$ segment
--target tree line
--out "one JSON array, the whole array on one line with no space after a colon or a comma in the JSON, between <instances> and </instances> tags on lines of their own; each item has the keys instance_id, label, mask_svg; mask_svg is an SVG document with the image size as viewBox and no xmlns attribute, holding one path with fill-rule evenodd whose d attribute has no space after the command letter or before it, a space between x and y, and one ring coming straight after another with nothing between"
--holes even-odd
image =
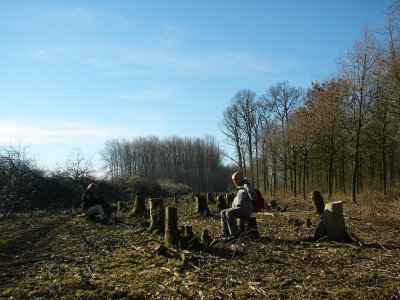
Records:
<instances>
[{"instance_id":1,"label":"tree line","mask_svg":"<svg viewBox=\"0 0 400 300\"><path fill-rule=\"evenodd\" d=\"M174 182L186 184L191 187L193 191L223 191L227 190L231 171L231 167L223 165L223 154L219 146L214 137L208 135L204 138L183 138L175 136L162 139L155 136L145 137L138 137L131 140L121 139L115 139L107 141L104 149L101 155L105 165L105 170L111 179L126 175L140 175L153 180L168 180Z\"/></svg>"},{"instance_id":2,"label":"tree line","mask_svg":"<svg viewBox=\"0 0 400 300\"><path fill-rule=\"evenodd\" d=\"M327 193L330 198L334 192L350 193L354 202L358 193L364 189L379 190L386 194L389 189L398 186L400 175L399 121L400 107L400 7L398 3L389 8L387 28L377 31L365 30L346 55L339 59L336 75L323 81L313 83L305 89L291 85L288 81L282 81L266 89L265 93L257 96L255 92L249 89L240 90L233 97L230 104L224 111L220 126L228 144L232 146L231 159L257 186L274 196L281 192L285 195L302 196L305 200L306 194L311 189L319 189Z\"/></svg>"}]
</instances>

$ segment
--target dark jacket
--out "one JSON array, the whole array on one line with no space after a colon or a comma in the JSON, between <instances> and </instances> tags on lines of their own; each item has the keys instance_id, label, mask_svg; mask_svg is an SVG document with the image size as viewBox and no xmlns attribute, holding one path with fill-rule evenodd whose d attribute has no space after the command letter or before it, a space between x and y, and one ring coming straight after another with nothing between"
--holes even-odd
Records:
<instances>
[{"instance_id":1,"label":"dark jacket","mask_svg":"<svg viewBox=\"0 0 400 300\"><path fill-rule=\"evenodd\" d=\"M81 207L83 212L84 211L93 206L100 205L104 205L104 201L95 194L94 191L86 189L82 196Z\"/></svg>"}]
</instances>

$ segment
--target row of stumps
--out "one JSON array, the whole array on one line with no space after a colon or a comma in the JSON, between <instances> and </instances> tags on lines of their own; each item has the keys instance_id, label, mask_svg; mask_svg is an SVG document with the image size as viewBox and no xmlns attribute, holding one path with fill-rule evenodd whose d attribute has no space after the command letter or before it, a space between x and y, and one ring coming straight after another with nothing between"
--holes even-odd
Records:
<instances>
[{"instance_id":1,"label":"row of stumps","mask_svg":"<svg viewBox=\"0 0 400 300\"><path fill-rule=\"evenodd\" d=\"M174 247L186 248L208 248L211 239L209 235L208 230L204 230L200 239L194 234L191 226L189 225L178 227L177 220L177 209L173 207L164 208L163 201L160 197L149 199L151 220L149 231L161 234L165 234L166 245ZM327 238L330 240L339 242L344 241L350 241L351 239L346 229L343 213L343 203L340 201L324 204L323 197L319 191L313 191L311 196L316 212L320 217L316 225L314 236L316 240ZM205 194L191 194L192 201L196 201L196 213L200 216L212 216L212 212L209 208L208 204L214 204L217 208L222 210L230 205L234 198L234 194L217 195L215 198L212 193ZM258 235L256 219L252 218L238 220L241 231L247 234L250 233L254 236ZM131 213L133 215L146 213L145 198L136 196L134 205ZM175 196L175 204L178 204L178 198Z\"/></svg>"},{"instance_id":2,"label":"row of stumps","mask_svg":"<svg viewBox=\"0 0 400 300\"><path fill-rule=\"evenodd\" d=\"M150 225L148 231L158 234L164 234L166 246L178 249L189 249L193 250L208 249L212 241L208 230L204 229L200 237L196 236L193 231L192 226L186 225L178 227L178 223L177 208L169 206L164 208L163 199L159 198L149 198L150 210Z\"/></svg>"},{"instance_id":3,"label":"row of stumps","mask_svg":"<svg viewBox=\"0 0 400 300\"><path fill-rule=\"evenodd\" d=\"M211 193L207 193L206 195L198 193L199 194L193 194L192 197L193 200L196 201L196 213L205 215L210 214L210 210L208 206L208 204L216 204L216 207L221 210L230 207L234 199L234 194L218 195L215 201L214 195Z\"/></svg>"},{"instance_id":4,"label":"row of stumps","mask_svg":"<svg viewBox=\"0 0 400 300\"><path fill-rule=\"evenodd\" d=\"M169 247L181 249L198 250L202 249L207 250L211 244L212 240L207 229L203 229L203 231L200 238L194 234L193 229L191 225L187 225L181 226L178 230L177 208L173 207L166 207L165 222L166 226L165 231L165 245Z\"/></svg>"},{"instance_id":5,"label":"row of stumps","mask_svg":"<svg viewBox=\"0 0 400 300\"><path fill-rule=\"evenodd\" d=\"M149 232L156 234L164 235L166 246L178 249L199 250L208 250L212 241L209 231L205 229L201 232L200 236L195 234L191 225L178 226L177 208L170 206L164 207L164 202L162 198L148 198L150 214L150 224L148 228ZM209 217L213 215L208 205L210 203L209 195L201 194L193 194L191 198L196 201L196 207L195 214L202 217ZM256 218L252 217L244 219L238 219L238 226L245 237L259 237L257 226ZM140 215L147 214L146 203L146 198L137 195L130 215ZM221 210L227 207L226 203L233 200L233 194L217 195L216 207ZM178 199L174 199L174 203L178 205ZM125 204L121 202L118 206L120 208Z\"/></svg>"}]
</instances>

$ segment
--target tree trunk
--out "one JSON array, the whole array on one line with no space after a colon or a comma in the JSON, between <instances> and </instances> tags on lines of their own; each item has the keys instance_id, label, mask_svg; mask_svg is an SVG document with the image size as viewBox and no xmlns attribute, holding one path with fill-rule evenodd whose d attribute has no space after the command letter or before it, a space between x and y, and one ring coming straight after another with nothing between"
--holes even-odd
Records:
<instances>
[{"instance_id":1,"label":"tree trunk","mask_svg":"<svg viewBox=\"0 0 400 300\"><path fill-rule=\"evenodd\" d=\"M345 195L346 192L346 179L345 172L346 174L345 165L345 158L343 153L342 156L342 177L341 175L342 183L342 190Z\"/></svg>"},{"instance_id":2,"label":"tree trunk","mask_svg":"<svg viewBox=\"0 0 400 300\"><path fill-rule=\"evenodd\" d=\"M165 243L167 247L178 248L179 246L179 234L177 222L177 208L173 207L166 207L165 222Z\"/></svg>"},{"instance_id":3,"label":"tree trunk","mask_svg":"<svg viewBox=\"0 0 400 300\"><path fill-rule=\"evenodd\" d=\"M352 199L353 203L356 203L356 195L357 187L358 169L358 157L356 153L353 159L353 163L352 178L352 193L351 191Z\"/></svg>"},{"instance_id":4,"label":"tree trunk","mask_svg":"<svg viewBox=\"0 0 400 300\"><path fill-rule=\"evenodd\" d=\"M165 212L163 203L163 199L159 198L153 198L149 200L150 206L150 215L151 219L150 224L148 231L160 234L164 234L165 222Z\"/></svg>"},{"instance_id":5,"label":"tree trunk","mask_svg":"<svg viewBox=\"0 0 400 300\"><path fill-rule=\"evenodd\" d=\"M328 164L328 199L331 199L332 195L333 179L333 155L332 151L329 155Z\"/></svg>"},{"instance_id":6,"label":"tree trunk","mask_svg":"<svg viewBox=\"0 0 400 300\"><path fill-rule=\"evenodd\" d=\"M318 191L314 191L311 193L311 197L313 201L313 205L317 214L319 214L319 215L323 213L325 207L323 198L320 192Z\"/></svg>"},{"instance_id":7,"label":"tree trunk","mask_svg":"<svg viewBox=\"0 0 400 300\"><path fill-rule=\"evenodd\" d=\"M302 184L303 200L306 200L306 172L307 158L307 154L305 154L304 157L303 163L303 167L302 172L303 170L302 179Z\"/></svg>"},{"instance_id":8,"label":"tree trunk","mask_svg":"<svg viewBox=\"0 0 400 300\"><path fill-rule=\"evenodd\" d=\"M214 198L213 193L208 192L207 195L207 203L209 204L213 204L215 203L215 199Z\"/></svg>"},{"instance_id":9,"label":"tree trunk","mask_svg":"<svg viewBox=\"0 0 400 300\"><path fill-rule=\"evenodd\" d=\"M293 195L295 199L297 196L297 155L295 149L293 152L293 180L292 178L293 186Z\"/></svg>"},{"instance_id":10,"label":"tree trunk","mask_svg":"<svg viewBox=\"0 0 400 300\"><path fill-rule=\"evenodd\" d=\"M126 212L128 209L128 205L127 203L122 201L118 201L118 213Z\"/></svg>"},{"instance_id":11,"label":"tree trunk","mask_svg":"<svg viewBox=\"0 0 400 300\"><path fill-rule=\"evenodd\" d=\"M138 214L142 214L146 213L145 198L141 196L136 196L135 198L135 202L132 211L132 215Z\"/></svg>"},{"instance_id":12,"label":"tree trunk","mask_svg":"<svg viewBox=\"0 0 400 300\"><path fill-rule=\"evenodd\" d=\"M196 198L197 205L196 208L196 212L199 214L209 214L210 212L209 207L208 209L207 198L203 195L198 195Z\"/></svg>"},{"instance_id":13,"label":"tree trunk","mask_svg":"<svg viewBox=\"0 0 400 300\"><path fill-rule=\"evenodd\" d=\"M184 226L183 227L183 236L181 239L180 243L181 249L185 249L196 250L200 249L201 245L200 241L196 235L194 234L193 229L191 225L186 225Z\"/></svg>"},{"instance_id":14,"label":"tree trunk","mask_svg":"<svg viewBox=\"0 0 400 300\"><path fill-rule=\"evenodd\" d=\"M216 203L217 208L221 210L227 208L226 201L225 202L225 197L223 195L219 195L217 198L217 205Z\"/></svg>"},{"instance_id":15,"label":"tree trunk","mask_svg":"<svg viewBox=\"0 0 400 300\"><path fill-rule=\"evenodd\" d=\"M231 207L234 200L235 196L233 193L230 193L226 194L226 203L228 207Z\"/></svg>"},{"instance_id":16,"label":"tree trunk","mask_svg":"<svg viewBox=\"0 0 400 300\"><path fill-rule=\"evenodd\" d=\"M257 226L257 222L255 217L251 217L247 218L241 218L237 219L238 225L239 230L246 236L260 237L259 236L259 234Z\"/></svg>"},{"instance_id":17,"label":"tree trunk","mask_svg":"<svg viewBox=\"0 0 400 300\"><path fill-rule=\"evenodd\" d=\"M276 198L277 190L277 160L275 156L274 162L273 177L273 197Z\"/></svg>"},{"instance_id":18,"label":"tree trunk","mask_svg":"<svg viewBox=\"0 0 400 300\"><path fill-rule=\"evenodd\" d=\"M205 250L208 250L212 241L212 239L209 234L209 231L206 229L204 229L201 235L201 241L202 245Z\"/></svg>"},{"instance_id":19,"label":"tree trunk","mask_svg":"<svg viewBox=\"0 0 400 300\"><path fill-rule=\"evenodd\" d=\"M349 237L346 230L344 218L343 213L342 201L325 204L325 209L323 213L317 223L314 238L316 239L320 239L326 236L329 240L338 242L349 241Z\"/></svg>"},{"instance_id":20,"label":"tree trunk","mask_svg":"<svg viewBox=\"0 0 400 300\"><path fill-rule=\"evenodd\" d=\"M387 193L387 170L386 153L386 139L383 139L382 148L381 153L382 151L382 163L381 161L382 167L382 173L383 191L384 195L388 194Z\"/></svg>"}]
</instances>

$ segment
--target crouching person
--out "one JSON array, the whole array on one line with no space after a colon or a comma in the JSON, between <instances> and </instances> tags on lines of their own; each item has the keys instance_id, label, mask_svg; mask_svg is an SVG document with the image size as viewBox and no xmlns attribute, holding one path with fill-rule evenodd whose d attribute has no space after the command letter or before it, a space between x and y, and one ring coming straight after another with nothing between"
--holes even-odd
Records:
<instances>
[{"instance_id":1,"label":"crouching person","mask_svg":"<svg viewBox=\"0 0 400 300\"><path fill-rule=\"evenodd\" d=\"M232 180L236 187L236 191L234 200L231 208L225 209L221 211L221 221L222 233L224 237L233 238L239 236L239 229L236 220L238 218L246 218L250 216L253 211L253 202L256 198L256 193L253 185L249 182L243 176L240 172L237 172L232 175Z\"/></svg>"},{"instance_id":2,"label":"crouching person","mask_svg":"<svg viewBox=\"0 0 400 300\"><path fill-rule=\"evenodd\" d=\"M106 203L102 197L99 197L96 191L98 186L94 183L90 183L86 190L84 192L82 196L81 206L84 214L88 216L94 216L99 215L101 220L105 223L108 223L110 220L121 221L115 217L115 212L118 208L111 206Z\"/></svg>"}]
</instances>

